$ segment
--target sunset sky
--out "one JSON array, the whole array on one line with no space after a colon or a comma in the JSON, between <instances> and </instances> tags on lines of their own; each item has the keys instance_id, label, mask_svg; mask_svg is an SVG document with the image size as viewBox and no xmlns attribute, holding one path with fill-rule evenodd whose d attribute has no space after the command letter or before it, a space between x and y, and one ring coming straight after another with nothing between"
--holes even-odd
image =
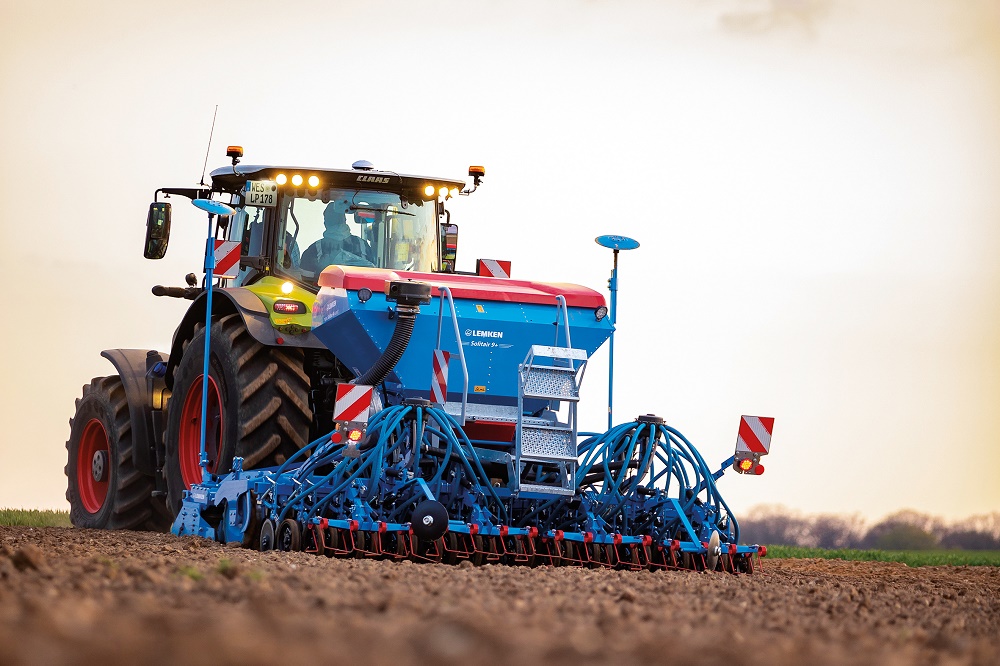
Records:
<instances>
[{"instance_id":1,"label":"sunset sky","mask_svg":"<svg viewBox=\"0 0 1000 666\"><path fill-rule=\"evenodd\" d=\"M727 0L504 2L171 2L0 2L0 237L8 294L1 340L0 507L64 508L67 423L84 383L115 371L99 352L109 347L166 349L187 302L152 297L153 284L178 285L202 264L204 217L178 198L168 256L157 263L141 258L146 209L156 188L198 183L215 105L219 108L208 168L224 165L226 144L244 145L247 162L343 167L363 158L388 171L462 177L470 163L487 166L481 191L450 206L460 227L459 268L472 269L477 257L513 260L513 277L581 283L605 291L612 257L592 239L607 232L634 236L643 246L621 256L615 387L616 422L655 412L688 436L714 464L732 454L740 414L773 416L776 428L763 477L721 479L720 489L737 515L758 504L779 503L804 512L859 513L873 519L904 507L952 518L1000 510L1000 3L985 0ZM581 414L586 429L606 427L607 348L589 366Z\"/></svg>"}]
</instances>

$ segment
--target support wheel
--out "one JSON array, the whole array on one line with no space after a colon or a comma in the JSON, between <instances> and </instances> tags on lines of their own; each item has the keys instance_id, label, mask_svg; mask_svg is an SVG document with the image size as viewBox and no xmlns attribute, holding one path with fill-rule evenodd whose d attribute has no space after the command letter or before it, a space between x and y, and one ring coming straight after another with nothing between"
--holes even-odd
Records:
<instances>
[{"instance_id":1,"label":"support wheel","mask_svg":"<svg viewBox=\"0 0 1000 666\"><path fill-rule=\"evenodd\" d=\"M206 432L207 469L212 474L225 474L230 470L234 456L242 456L244 469L279 465L307 443L312 416L308 398L310 383L303 367L303 353L301 349L268 347L259 343L250 335L238 313L222 317L212 325ZM165 432L167 503L174 516L180 510L183 491L202 480L202 471L199 463L205 339L203 325L186 345L174 375L172 397L168 404Z\"/></svg>"},{"instance_id":2,"label":"support wheel","mask_svg":"<svg viewBox=\"0 0 1000 666\"><path fill-rule=\"evenodd\" d=\"M355 531L353 536L354 544L353 557L360 559L364 559L366 556L366 552L369 546L369 539L367 533L361 530Z\"/></svg>"},{"instance_id":3,"label":"support wheel","mask_svg":"<svg viewBox=\"0 0 1000 666\"><path fill-rule=\"evenodd\" d=\"M70 504L70 517L73 525L84 528L105 529L163 529L162 520L152 505L153 480L135 469L132 456L133 446L130 416L125 390L118 376L96 378L83 389L83 397L76 402L76 413L70 421L71 433L67 443L68 459L65 471L68 477L67 499Z\"/></svg>"},{"instance_id":4,"label":"support wheel","mask_svg":"<svg viewBox=\"0 0 1000 666\"><path fill-rule=\"evenodd\" d=\"M278 526L275 538L277 550L284 552L296 552L301 550L302 542L301 528L296 520L290 518L282 521Z\"/></svg>"},{"instance_id":5,"label":"support wheel","mask_svg":"<svg viewBox=\"0 0 1000 666\"><path fill-rule=\"evenodd\" d=\"M485 544L483 537L477 534L473 536L472 540L475 551L471 557L472 564L476 566L481 566L485 564L487 560L487 555L484 548Z\"/></svg>"}]
</instances>

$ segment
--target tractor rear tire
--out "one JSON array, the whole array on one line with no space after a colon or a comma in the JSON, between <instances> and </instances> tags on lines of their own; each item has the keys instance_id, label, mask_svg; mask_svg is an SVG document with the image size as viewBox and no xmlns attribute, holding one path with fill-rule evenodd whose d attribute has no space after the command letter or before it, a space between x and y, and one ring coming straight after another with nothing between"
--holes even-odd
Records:
<instances>
[{"instance_id":1,"label":"tractor rear tire","mask_svg":"<svg viewBox=\"0 0 1000 666\"><path fill-rule=\"evenodd\" d=\"M74 527L104 529L160 530L164 528L164 516L154 508L152 493L154 486L153 479L141 473L134 467L132 432L128 402L120 376L98 377L83 389L83 396L76 401L76 413L70 421L71 433L66 445L68 450L68 463L65 469L68 479L67 499L70 504L70 517Z\"/></svg>"},{"instance_id":2,"label":"tractor rear tire","mask_svg":"<svg viewBox=\"0 0 1000 666\"><path fill-rule=\"evenodd\" d=\"M312 417L308 396L311 383L304 369L304 355L301 349L264 346L252 338L239 314L231 314L213 323L211 339L209 397L206 438L210 474L226 474L231 470L233 457L242 457L244 470L279 465L307 444ZM199 462L203 371L204 329L203 325L185 346L174 376L173 394L167 406L165 470L168 508L175 515L179 512L184 491L202 480Z\"/></svg>"}]
</instances>

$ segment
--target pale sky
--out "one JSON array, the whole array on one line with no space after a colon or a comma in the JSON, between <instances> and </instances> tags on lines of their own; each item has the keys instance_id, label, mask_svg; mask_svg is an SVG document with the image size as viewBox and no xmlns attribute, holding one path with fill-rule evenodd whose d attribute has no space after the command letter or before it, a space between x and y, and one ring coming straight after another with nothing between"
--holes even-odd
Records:
<instances>
[{"instance_id":1,"label":"pale sky","mask_svg":"<svg viewBox=\"0 0 1000 666\"><path fill-rule=\"evenodd\" d=\"M75 399L90 378L115 372L99 351L113 347L166 349L187 302L152 297L153 284L182 285L184 273L201 270L204 217L178 200L168 258L155 263L141 258L146 208L158 186L192 186L200 177L214 105L220 106L208 169L225 164L225 145L243 144L248 162L344 167L364 158L389 171L462 177L470 163L487 166L481 191L451 206L460 230L459 267L471 269L477 257L513 260L514 277L575 282L604 291L612 257L592 240L604 233L627 234L643 246L622 256L616 360L616 422L654 411L687 435L713 464L731 456L741 413L776 417L772 452L759 479L726 474L719 487L738 517L757 503L780 503L805 512L860 513L872 519L904 507L952 518L1000 510L1000 109L1000 3L982 0L728 0L505 2L170 2L0 2L0 239L8 287L0 359L4 381L0 403L0 507L64 508L66 444ZM581 410L584 428L605 429L607 348L590 363Z\"/></svg>"}]
</instances>

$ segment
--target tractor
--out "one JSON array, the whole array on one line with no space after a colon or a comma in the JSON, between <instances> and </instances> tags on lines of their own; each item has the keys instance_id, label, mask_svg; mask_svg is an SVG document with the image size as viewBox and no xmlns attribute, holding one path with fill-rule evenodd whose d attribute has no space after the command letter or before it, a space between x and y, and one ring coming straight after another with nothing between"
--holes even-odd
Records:
<instances>
[{"instance_id":1,"label":"tractor","mask_svg":"<svg viewBox=\"0 0 1000 666\"><path fill-rule=\"evenodd\" d=\"M332 429L333 387L359 374L321 343L312 332L312 314L322 270L331 264L455 275L458 228L444 205L449 199L475 191L486 171L482 167L470 167L471 188L463 180L404 175L376 169L366 161L355 162L350 169L309 169L279 166L240 165L241 147L229 147L232 165L213 170L210 187L157 189L148 213L144 257L162 259L168 246L172 214L170 197L225 200L235 206L235 215L216 218L210 252L217 257L207 409L209 470L227 472L238 455L246 468L280 464L322 432ZM199 466L199 435L207 297L204 283L189 273L186 287L152 287L155 296L191 299L192 303L175 330L169 351L116 349L102 351L118 374L94 379L83 391L71 423L66 472L72 523L79 527L165 530L179 509L183 492L202 476Z\"/></svg>"},{"instance_id":2,"label":"tractor","mask_svg":"<svg viewBox=\"0 0 1000 666\"><path fill-rule=\"evenodd\" d=\"M773 418L741 416L735 453L715 472L682 433L652 413L614 425L611 406L618 253L639 245L625 236L600 236L596 242L614 251L610 311L603 295L585 286L511 279L509 262L480 258L473 273L456 269L458 228L446 207L448 200L477 191L486 171L472 166L465 180L402 175L359 160L348 170L241 165L242 147L229 146L230 165L212 171L210 187L158 189L147 214L144 257L159 260L166 252L172 219L170 197L185 197L208 215L204 279L188 274L185 287L154 286L153 295L192 300L173 337L169 351L117 349L102 352L119 373L86 385L71 424L67 471L72 524L90 528L170 530L261 549L304 550L318 554L444 562L571 565L615 568L753 571L764 547L739 543L739 525L715 484L727 469L758 476L769 448ZM587 361L610 339L608 431L586 433L579 430L577 408Z\"/></svg>"}]
</instances>

